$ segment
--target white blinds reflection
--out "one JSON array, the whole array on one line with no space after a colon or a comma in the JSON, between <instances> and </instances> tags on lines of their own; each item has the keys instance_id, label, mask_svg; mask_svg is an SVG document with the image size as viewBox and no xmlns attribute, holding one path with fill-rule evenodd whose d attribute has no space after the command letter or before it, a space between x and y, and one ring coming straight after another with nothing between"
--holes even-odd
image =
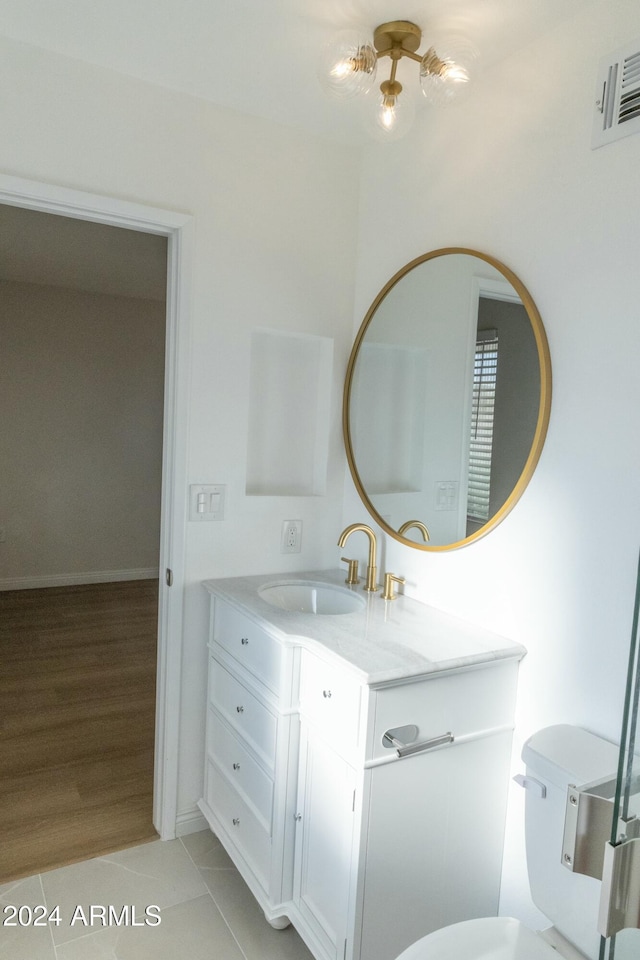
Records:
<instances>
[{"instance_id":1,"label":"white blinds reflection","mask_svg":"<svg viewBox=\"0 0 640 960\"><path fill-rule=\"evenodd\" d=\"M469 469L467 514L470 519L484 521L489 520L490 500L491 467L498 354L498 339L495 331L485 331L476 344L473 385L469 457Z\"/></svg>"}]
</instances>

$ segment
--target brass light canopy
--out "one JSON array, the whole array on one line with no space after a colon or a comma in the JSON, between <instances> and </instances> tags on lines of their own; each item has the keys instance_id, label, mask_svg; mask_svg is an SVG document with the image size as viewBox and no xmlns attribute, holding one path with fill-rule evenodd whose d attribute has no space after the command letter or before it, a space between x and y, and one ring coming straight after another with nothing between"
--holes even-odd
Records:
<instances>
[{"instance_id":1,"label":"brass light canopy","mask_svg":"<svg viewBox=\"0 0 640 960\"><path fill-rule=\"evenodd\" d=\"M412 21L394 20L382 24L375 28L372 40L354 31L342 32L327 48L320 70L320 78L325 89L336 97L345 98L369 92L375 78L378 62L387 56L391 62L390 75L379 84L378 107L373 132L383 134L386 139L393 139L403 134L411 122L411 103L400 97L404 87L397 78L398 63L405 57L420 64L420 83L424 96L433 103L445 103L457 96L469 83L471 66L477 55L475 48L467 41L459 37L443 41L443 46L438 51L431 45L422 56L418 51L422 42L422 29Z\"/></svg>"},{"instance_id":2,"label":"brass light canopy","mask_svg":"<svg viewBox=\"0 0 640 960\"><path fill-rule=\"evenodd\" d=\"M392 21L382 24L375 29L373 38L374 46L379 56L390 55L394 59L399 59L404 55L415 55L415 59L421 60L416 54L422 39L422 31L416 24L406 21Z\"/></svg>"}]
</instances>

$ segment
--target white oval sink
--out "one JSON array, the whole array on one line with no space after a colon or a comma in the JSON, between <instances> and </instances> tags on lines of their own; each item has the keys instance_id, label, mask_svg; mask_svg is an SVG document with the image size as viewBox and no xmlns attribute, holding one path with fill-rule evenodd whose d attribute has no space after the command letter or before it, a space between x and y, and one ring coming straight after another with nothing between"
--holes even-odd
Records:
<instances>
[{"instance_id":1,"label":"white oval sink","mask_svg":"<svg viewBox=\"0 0 640 960\"><path fill-rule=\"evenodd\" d=\"M362 609L365 604L365 599L346 588L320 581L292 580L284 580L265 584L257 589L259 596L272 606L288 611L316 615L336 615L352 613Z\"/></svg>"}]
</instances>

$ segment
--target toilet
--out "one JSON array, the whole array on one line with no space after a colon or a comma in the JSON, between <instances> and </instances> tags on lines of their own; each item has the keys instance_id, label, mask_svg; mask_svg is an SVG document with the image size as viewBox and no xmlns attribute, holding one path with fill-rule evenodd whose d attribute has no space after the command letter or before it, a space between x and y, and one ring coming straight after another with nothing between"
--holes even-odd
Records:
<instances>
[{"instance_id":1,"label":"toilet","mask_svg":"<svg viewBox=\"0 0 640 960\"><path fill-rule=\"evenodd\" d=\"M600 940L596 927L601 883L593 878L569 871L561 863L567 789L568 783L579 787L596 780L615 775L618 761L618 747L582 729L569 725L556 725L537 732L524 744L522 755L527 774L515 778L526 789L525 808L525 830L528 876L533 901L553 926L536 933L515 918L495 917L467 920L438 930L422 938L402 952L396 960L561 960L598 960Z\"/></svg>"}]
</instances>

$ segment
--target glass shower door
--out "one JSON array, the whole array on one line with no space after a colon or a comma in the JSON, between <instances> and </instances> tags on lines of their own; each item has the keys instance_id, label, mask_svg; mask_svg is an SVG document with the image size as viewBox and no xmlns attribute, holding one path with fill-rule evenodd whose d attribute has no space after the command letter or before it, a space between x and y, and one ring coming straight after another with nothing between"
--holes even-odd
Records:
<instances>
[{"instance_id":1,"label":"glass shower door","mask_svg":"<svg viewBox=\"0 0 640 960\"><path fill-rule=\"evenodd\" d=\"M640 719L639 712L640 690L640 570L639 566L636 594L618 770L615 792L611 837L606 849L599 932L612 934L602 944L601 956L606 960L637 960L640 956L640 862Z\"/></svg>"}]
</instances>

